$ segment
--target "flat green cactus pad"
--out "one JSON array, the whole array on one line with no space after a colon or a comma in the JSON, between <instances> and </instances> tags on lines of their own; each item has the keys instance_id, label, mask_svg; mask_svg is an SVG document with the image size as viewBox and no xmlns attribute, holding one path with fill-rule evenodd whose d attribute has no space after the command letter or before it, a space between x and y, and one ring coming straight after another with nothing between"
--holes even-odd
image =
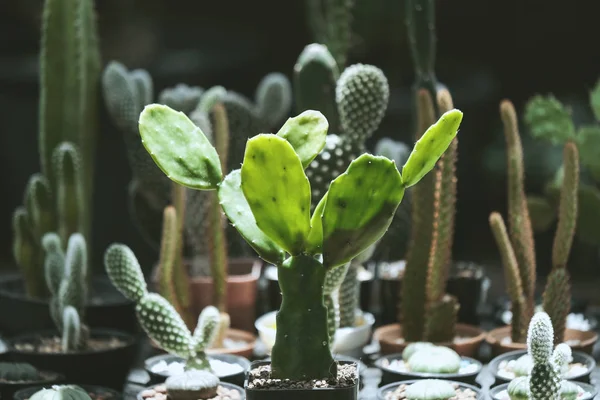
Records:
<instances>
[{"instance_id":1,"label":"flat green cactus pad","mask_svg":"<svg viewBox=\"0 0 600 400\"><path fill-rule=\"evenodd\" d=\"M278 132L277 135L287 140L291 144L300 159L305 169L324 148L328 129L328 121L319 111L308 110L295 117L289 118Z\"/></svg>"},{"instance_id":2,"label":"flat green cactus pad","mask_svg":"<svg viewBox=\"0 0 600 400\"><path fill-rule=\"evenodd\" d=\"M364 154L352 162L345 173L341 175L331 183L322 215L323 233L323 250L324 264L328 269L347 263L376 241L385 233L391 222L394 214L404 195L404 189L400 175L393 161L383 157Z\"/></svg>"},{"instance_id":3,"label":"flat green cactus pad","mask_svg":"<svg viewBox=\"0 0 600 400\"><path fill-rule=\"evenodd\" d=\"M441 156L447 149L457 133L463 117L463 113L457 109L453 109L443 114L437 122L428 129L416 143L415 146L402 170L402 180L406 188L412 186L419 182L429 171L431 171Z\"/></svg>"},{"instance_id":4,"label":"flat green cactus pad","mask_svg":"<svg viewBox=\"0 0 600 400\"><path fill-rule=\"evenodd\" d=\"M322 216L325 205L327 201L327 192L319 202L316 207L311 218L311 230L308 239L306 249L308 254L312 254L314 255L322 253L323 243L323 235Z\"/></svg>"},{"instance_id":5,"label":"flat green cactus pad","mask_svg":"<svg viewBox=\"0 0 600 400\"><path fill-rule=\"evenodd\" d=\"M153 104L145 107L140 115L139 128L144 146L161 170L172 180L180 184L191 188L208 190L216 188L223 178L219 157L216 151L204 134L184 113L176 111L164 105Z\"/></svg>"},{"instance_id":6,"label":"flat green cactus pad","mask_svg":"<svg viewBox=\"0 0 600 400\"><path fill-rule=\"evenodd\" d=\"M298 254L303 250L310 231L310 203L311 197L309 181L304 173L302 163L291 144L286 140L278 136L270 134L260 134L248 140L241 172L241 183L243 192L254 215L258 227L276 243L292 255Z\"/></svg>"}]
</instances>

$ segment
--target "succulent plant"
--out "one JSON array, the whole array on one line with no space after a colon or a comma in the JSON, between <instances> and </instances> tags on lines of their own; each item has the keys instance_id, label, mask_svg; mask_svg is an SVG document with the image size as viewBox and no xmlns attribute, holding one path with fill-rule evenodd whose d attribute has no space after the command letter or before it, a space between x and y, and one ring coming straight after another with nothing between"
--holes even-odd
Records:
<instances>
[{"instance_id":1,"label":"succulent plant","mask_svg":"<svg viewBox=\"0 0 600 400\"><path fill-rule=\"evenodd\" d=\"M356 313L360 306L360 290L359 271L363 268L363 264L370 259L375 249L377 244L374 244L350 262L344 277L338 289L339 313L339 327L355 327Z\"/></svg>"},{"instance_id":2,"label":"succulent plant","mask_svg":"<svg viewBox=\"0 0 600 400\"><path fill-rule=\"evenodd\" d=\"M136 312L138 320L149 337L153 340L163 349L171 354L184 358L188 369L210 370L210 364L204 351L210 347L215 338L219 323L219 311L213 306L206 307L200 314L194 333L192 334L181 317L170 303L163 297L156 293L149 293L143 274L137 259L131 249L122 244L112 244L105 252L104 261L107 274L116 288L127 298L136 303Z\"/></svg>"},{"instance_id":3,"label":"succulent plant","mask_svg":"<svg viewBox=\"0 0 600 400\"><path fill-rule=\"evenodd\" d=\"M403 351L402 354L403 361L407 362L408 360L414 353L423 349L427 349L435 346L433 343L429 342L413 342L409 344L408 344Z\"/></svg>"},{"instance_id":4,"label":"succulent plant","mask_svg":"<svg viewBox=\"0 0 600 400\"><path fill-rule=\"evenodd\" d=\"M529 375L533 366L533 361L532 357L528 354L524 354L516 360L513 369L515 376L519 377L520 376L525 376Z\"/></svg>"},{"instance_id":5,"label":"succulent plant","mask_svg":"<svg viewBox=\"0 0 600 400\"><path fill-rule=\"evenodd\" d=\"M31 176L25 190L24 205L17 208L13 215L13 254L17 264L23 273L27 295L34 298L44 298L48 294L44 280L42 238L46 232L58 232L65 244L72 232L81 232L84 236L88 234L91 218L94 155L96 139L97 119L96 88L99 78L100 59L93 0L45 0L43 13L40 65L39 149L41 172Z\"/></svg>"},{"instance_id":6,"label":"succulent plant","mask_svg":"<svg viewBox=\"0 0 600 400\"><path fill-rule=\"evenodd\" d=\"M568 142L572 142L576 144L580 153L581 161L582 182L579 187L578 206L580 211L578 216L576 235L582 242L596 246L600 246L600 228L596 222L600 217L600 123L600 80L589 94L589 103L596 120L595 124L577 126L568 108L552 95L545 96L537 95L530 99L526 106L524 119L532 136L550 143L564 145ZM556 172L555 179L547 184L543 196L528 196L528 204L533 224L540 231L549 230L560 214L560 194L564 179L564 166ZM584 176L590 178L584 181Z\"/></svg>"},{"instance_id":7,"label":"succulent plant","mask_svg":"<svg viewBox=\"0 0 600 400\"><path fill-rule=\"evenodd\" d=\"M78 386L74 385L54 385L48 389L45 388L33 394L30 398L30 400L91 400L91 398L87 392L82 388Z\"/></svg>"},{"instance_id":8,"label":"succulent plant","mask_svg":"<svg viewBox=\"0 0 600 400\"><path fill-rule=\"evenodd\" d=\"M328 311L324 304L324 287L327 272L345 265L376 241L385 233L402 198L405 189L417 183L434 165L453 139L462 119L462 113L457 110L449 111L418 142L404 167L402 177L391 160L366 154L353 161L346 172L334 180L310 217L311 199L310 185L304 170L324 148L328 125L327 120L321 113L309 110L287 120L277 134L260 134L248 140L241 169L235 170L224 177L218 153L200 129L184 114L165 106L153 105L146 107L140 117L140 131L144 145L157 164L174 181L196 190L216 190L223 210L232 224L263 260L277 266L283 301L277 316L277 335L272 351L272 377L276 379L323 379L337 372L329 347Z\"/></svg>"},{"instance_id":9,"label":"succulent plant","mask_svg":"<svg viewBox=\"0 0 600 400\"><path fill-rule=\"evenodd\" d=\"M561 383L560 394L560 400L574 400L578 398L581 390L580 386L573 382L568 381L564 379Z\"/></svg>"},{"instance_id":10,"label":"succulent plant","mask_svg":"<svg viewBox=\"0 0 600 400\"><path fill-rule=\"evenodd\" d=\"M80 233L75 233L69 237L66 254L62 249L61 238L55 233L46 233L41 241L46 254L44 267L47 286L51 294L50 305L50 313L57 329L62 336L62 350L65 352L84 349L89 335L89 330L83 321L88 290L88 276L87 249L85 239Z\"/></svg>"},{"instance_id":11,"label":"succulent plant","mask_svg":"<svg viewBox=\"0 0 600 400\"><path fill-rule=\"evenodd\" d=\"M508 168L508 206L509 228L508 232L501 214L495 212L490 215L490 225L502 258L505 274L505 278L512 305L512 331L511 336L513 342L525 342L525 323L530 319L534 309L535 280L536 274L535 247L532 228L524 191L523 158L522 148L517 126L517 118L513 105L508 101L503 101L500 108L502 118L504 123L507 146ZM561 191L559 223L556 230L552 254L552 269L549 275L543 297L543 308L551 317L554 328L556 344L563 342L567 316L570 310L570 292L569 275L566 267L572 244L578 212L579 159L577 147L569 141L565 146L563 155L565 168L564 181Z\"/></svg>"},{"instance_id":12,"label":"succulent plant","mask_svg":"<svg viewBox=\"0 0 600 400\"><path fill-rule=\"evenodd\" d=\"M514 379L509 383L507 389L509 396L511 400L530 400L530 395L529 376L522 376Z\"/></svg>"},{"instance_id":13,"label":"succulent plant","mask_svg":"<svg viewBox=\"0 0 600 400\"><path fill-rule=\"evenodd\" d=\"M38 379L40 375L39 371L33 366L30 364L24 363L0 362L0 381L9 382L29 381L33 381Z\"/></svg>"},{"instance_id":14,"label":"succulent plant","mask_svg":"<svg viewBox=\"0 0 600 400\"><path fill-rule=\"evenodd\" d=\"M198 370L190 370L180 374L171 376L165 381L168 397L174 400L184 400L213 399L217 394L217 389L220 382L219 378L210 372Z\"/></svg>"},{"instance_id":15,"label":"succulent plant","mask_svg":"<svg viewBox=\"0 0 600 400\"><path fill-rule=\"evenodd\" d=\"M460 356L453 350L449 348L441 346L433 346L421 346L420 348L416 348L405 361L410 371L424 373L456 373L460 370L461 362Z\"/></svg>"},{"instance_id":16,"label":"succulent plant","mask_svg":"<svg viewBox=\"0 0 600 400\"><path fill-rule=\"evenodd\" d=\"M405 392L406 400L449 400L456 397L456 391L452 384L444 380L430 379L426 379L424 380L420 380L408 386Z\"/></svg>"}]
</instances>

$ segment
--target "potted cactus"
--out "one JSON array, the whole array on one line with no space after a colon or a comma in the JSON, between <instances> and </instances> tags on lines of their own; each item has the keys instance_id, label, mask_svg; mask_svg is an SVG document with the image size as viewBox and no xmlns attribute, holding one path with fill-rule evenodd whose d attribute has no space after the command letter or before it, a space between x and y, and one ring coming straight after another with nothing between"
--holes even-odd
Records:
<instances>
[{"instance_id":1,"label":"potted cactus","mask_svg":"<svg viewBox=\"0 0 600 400\"><path fill-rule=\"evenodd\" d=\"M65 246L71 233L81 232L87 239L90 233L97 120L97 88L100 72L100 58L93 0L66 1L62 0L46 0L44 4L41 34L39 116L39 152L41 172L32 175L25 190L24 204L16 209L13 215L13 254L21 275L7 277L0 282L0 330L8 334L16 334L51 328L53 323L48 311L48 291L44 277L44 250L41 242L45 233L57 231ZM104 278L93 278L88 305L88 322L95 327L111 327L135 332L137 328L132 322L133 308Z\"/></svg>"},{"instance_id":2,"label":"potted cactus","mask_svg":"<svg viewBox=\"0 0 600 400\"><path fill-rule=\"evenodd\" d=\"M335 58L324 45L310 43L301 53L294 68L295 96L298 113L309 109L322 110L330 125L323 152L319 153L309 164L305 171L311 186L311 203L314 207L329 187L329 183L348 167L351 162L366 151L366 142L377 129L385 113L389 97L388 81L380 69L371 65L355 64L345 68L341 74ZM375 249L374 245L338 271L329 273L327 281L327 300L338 315L333 318L335 337L332 348L335 353L356 356L360 354L363 346L369 342L374 321L373 315L359 309L360 287L358 276L363 264L369 260ZM270 350L276 336L275 310L257 319L256 326L263 341ZM271 283L278 286L272 292L279 298L273 304L280 304L281 298L277 277L277 266L269 266L266 273ZM362 108L361 104L370 104Z\"/></svg>"},{"instance_id":3,"label":"potted cactus","mask_svg":"<svg viewBox=\"0 0 600 400\"><path fill-rule=\"evenodd\" d=\"M366 154L353 161L345 172L333 181L311 217L310 185L304 170L325 147L328 122L320 112L308 110L287 121L277 134L260 134L247 141L242 168L223 176L219 155L203 133L187 116L166 106L152 105L146 107L140 117L140 132L143 144L157 164L173 181L198 190L216 190L222 207L230 221L264 261L278 266L278 277L283 295L282 305L277 315L277 335L270 362L255 363L247 378L246 391L248 398L279 398L293 392L302 398L335 398L357 398L356 363L334 363L330 348L330 313L325 305L324 287L327 273L342 268L381 237L389 225L407 187L413 186L431 169L455 136L462 117L459 110L450 110L424 136L403 168L402 177L391 160ZM305 389L292 389L293 382L304 382ZM326 380L326 388L317 388L314 384ZM274 379L261 379L266 376Z\"/></svg>"},{"instance_id":4,"label":"potted cactus","mask_svg":"<svg viewBox=\"0 0 600 400\"><path fill-rule=\"evenodd\" d=\"M64 375L66 380L76 383L89 384L100 384L108 387L119 388L123 385L134 361L136 350L135 336L114 330L90 328L85 324L86 309L85 304L88 288L88 270L86 242L82 234L76 233L70 236L67 247L67 252L63 252L60 236L55 233L46 233L41 241L45 252L45 275L48 289L52 296L50 300L50 313L56 325L56 331L46 331L32 332L13 337L9 342L11 357L14 361L29 363L43 369L52 370Z\"/></svg>"},{"instance_id":5,"label":"potted cactus","mask_svg":"<svg viewBox=\"0 0 600 400\"><path fill-rule=\"evenodd\" d=\"M123 397L119 391L93 385L54 385L50 387L36 386L22 389L16 392L14 396L14 400L48 400L64 398L68 398L74 400L90 400L94 399L115 400L121 400Z\"/></svg>"},{"instance_id":6,"label":"potted cactus","mask_svg":"<svg viewBox=\"0 0 600 400\"><path fill-rule=\"evenodd\" d=\"M164 382L169 376L181 373L186 369L207 371L215 374L224 381L236 383L243 382L244 372L250 364L247 360L239 356L219 354L207 356L207 350L218 335L221 315L217 308L208 305L200 314L193 334L174 306L164 297L157 293L149 293L141 268L135 255L128 247L122 244L113 244L105 251L105 267L108 275L113 283L122 294L136 304L137 319L148 336L169 354L148 359L145 366L150 375L153 383Z\"/></svg>"},{"instance_id":7,"label":"potted cactus","mask_svg":"<svg viewBox=\"0 0 600 400\"><path fill-rule=\"evenodd\" d=\"M30 364L26 363L20 363L0 362L0 397L11 399L15 392L23 388L35 385L41 385L57 384L64 380L63 376L55 372L47 371L41 371Z\"/></svg>"},{"instance_id":8,"label":"potted cactus","mask_svg":"<svg viewBox=\"0 0 600 400\"><path fill-rule=\"evenodd\" d=\"M502 216L496 212L490 214L490 225L502 257L508 292L511 298L512 322L510 326L494 329L488 333L487 340L491 344L494 355L526 348L526 321L530 320L535 308L535 298L536 268L535 247L529 214L524 191L523 162L521 142L518 130L516 113L512 104L508 100L501 103L500 111L505 128L508 163L508 205L509 231L505 225ZM566 328L566 320L570 310L571 296L567 264L575 230L578 211L579 159L577 146L569 141L564 147L564 176L560 197L560 214L552 252L552 269L548 277L543 296L543 308L551 317L554 328L556 344L565 341L575 349L590 353L598 335L592 332L585 332Z\"/></svg>"},{"instance_id":9,"label":"potted cactus","mask_svg":"<svg viewBox=\"0 0 600 400\"><path fill-rule=\"evenodd\" d=\"M168 378L165 383L152 386L139 392L137 396L137 400L158 400L162 399L177 400L203 399L212 400L240 400L245 398L243 389L236 385L230 383L220 382L219 378L207 371L194 370L190 370Z\"/></svg>"},{"instance_id":10,"label":"potted cactus","mask_svg":"<svg viewBox=\"0 0 600 400\"><path fill-rule=\"evenodd\" d=\"M513 379L509 382L495 387L489 392L493 400L550 400L571 399L586 400L595 398L597 391L592 385L579 382L568 381L563 379L568 362L571 357L571 349L566 343L561 343L554 348L555 340L552 321L546 312L537 312L532 318L529 325L527 336L527 350L531 363L527 374Z\"/></svg>"},{"instance_id":11,"label":"potted cactus","mask_svg":"<svg viewBox=\"0 0 600 400\"><path fill-rule=\"evenodd\" d=\"M253 331L257 293L257 282L262 264L250 255L249 248L232 227L225 227L225 241L215 242L207 240L220 225L209 222L215 221L209 194L190 190L169 180L154 163L141 144L137 123L139 115L145 105L153 101L154 93L152 79L148 72L140 69L129 71L120 63L113 61L105 69L102 80L105 102L113 122L123 133L133 177L129 187L129 206L131 218L149 245L158 249L161 242L161 225L164 208L170 205L176 206L179 216L176 220L184 222L178 247L183 253L183 259L173 270L178 286L189 285L189 291L180 286L177 291L178 303L188 309L189 319L193 322L204 307L210 304L229 310L232 329L228 331L228 337L247 344L242 348L225 350L247 355L252 350L254 339L238 329L248 332ZM218 86L207 89L180 84L159 93L158 102L185 113L204 130L211 141L219 141L225 145L223 157L228 169L235 168L243 158L243 147L239 147L248 136L272 129L288 114L291 104L290 83L284 75L271 72L258 84L255 103L237 93ZM159 262L153 274L155 283L161 293L170 300L176 300L163 289L169 286ZM216 103L222 104L229 129L216 129L218 120L223 118L216 115L213 108ZM226 257L220 261L217 257L225 251ZM212 283L216 274L216 284Z\"/></svg>"},{"instance_id":12,"label":"potted cactus","mask_svg":"<svg viewBox=\"0 0 600 400\"><path fill-rule=\"evenodd\" d=\"M475 386L464 383L435 379L425 379L423 380L412 380L388 384L380 388L377 393L377 400L452 400L456 399L467 400L482 400L484 397L480 389Z\"/></svg>"}]
</instances>

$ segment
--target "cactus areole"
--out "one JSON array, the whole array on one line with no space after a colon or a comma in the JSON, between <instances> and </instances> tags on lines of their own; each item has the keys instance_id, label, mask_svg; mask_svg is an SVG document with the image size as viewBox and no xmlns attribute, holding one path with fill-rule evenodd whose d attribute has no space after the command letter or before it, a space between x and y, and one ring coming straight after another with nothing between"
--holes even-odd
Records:
<instances>
[{"instance_id":1,"label":"cactus areole","mask_svg":"<svg viewBox=\"0 0 600 400\"><path fill-rule=\"evenodd\" d=\"M247 141L242 167L223 177L218 154L199 128L182 113L165 106L153 104L146 107L140 116L139 126L143 144L156 163L171 180L192 188L202 190L216 190L223 210L232 224L263 260L277 266L283 299L277 318L277 336L272 352L272 377L276 379L307 380L328 378L337 374L337 368L330 351L326 308L323 299L323 289L326 272L330 269L346 264L380 238L387 230L407 188L413 185L431 169L456 135L463 113L455 109L445 114L420 139L400 174L394 162L384 157L365 154L353 161L345 172L332 181L327 192L310 215L311 189L303 169L323 150L329 123L320 112L308 110L288 120L277 134L260 134Z\"/></svg>"}]
</instances>

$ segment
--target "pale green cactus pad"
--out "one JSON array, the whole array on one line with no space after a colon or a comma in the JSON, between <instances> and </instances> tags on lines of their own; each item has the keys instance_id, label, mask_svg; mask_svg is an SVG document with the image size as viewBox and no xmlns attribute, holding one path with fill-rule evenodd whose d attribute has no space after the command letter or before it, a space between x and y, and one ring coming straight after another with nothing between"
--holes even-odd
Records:
<instances>
[{"instance_id":1,"label":"pale green cactus pad","mask_svg":"<svg viewBox=\"0 0 600 400\"><path fill-rule=\"evenodd\" d=\"M409 369L414 372L427 373L456 373L460 370L461 358L456 352L449 348L441 346L435 346L431 347L424 347L414 352L410 357L407 362Z\"/></svg>"},{"instance_id":2,"label":"pale green cactus pad","mask_svg":"<svg viewBox=\"0 0 600 400\"><path fill-rule=\"evenodd\" d=\"M324 148L328 129L328 122L323 115L319 112L308 110L295 117L288 119L276 135L287 140L292 146L297 155L300 159L305 169Z\"/></svg>"},{"instance_id":3,"label":"pale green cactus pad","mask_svg":"<svg viewBox=\"0 0 600 400\"><path fill-rule=\"evenodd\" d=\"M104 256L104 261L107 273L113 284L128 299L136 302L140 300L148 294L147 286L140 266L136 257L129 247L123 245L115 244L107 249Z\"/></svg>"},{"instance_id":4,"label":"pale green cactus pad","mask_svg":"<svg viewBox=\"0 0 600 400\"><path fill-rule=\"evenodd\" d=\"M414 383L407 387L405 394L407 400L448 400L456 397L456 391L452 385L452 384L446 381L433 379L426 379Z\"/></svg>"}]
</instances>

